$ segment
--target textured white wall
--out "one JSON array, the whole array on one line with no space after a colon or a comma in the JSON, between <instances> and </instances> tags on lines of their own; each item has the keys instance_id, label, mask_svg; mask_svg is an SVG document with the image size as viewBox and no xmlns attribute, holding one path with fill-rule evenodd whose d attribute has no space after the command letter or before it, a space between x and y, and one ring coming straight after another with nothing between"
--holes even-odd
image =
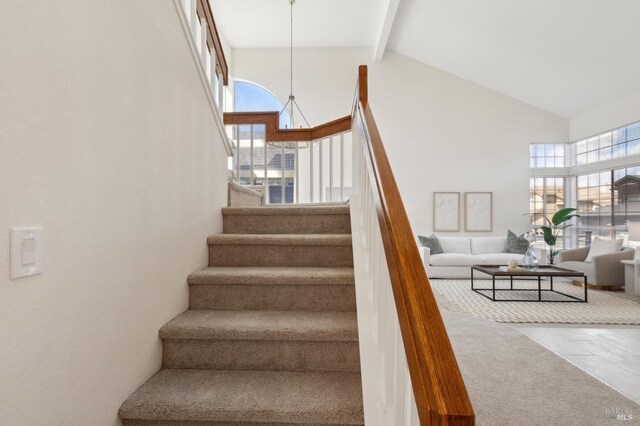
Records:
<instances>
[{"instance_id":1,"label":"textured white wall","mask_svg":"<svg viewBox=\"0 0 640 426\"><path fill-rule=\"evenodd\" d=\"M570 135L572 141L578 140L587 137L635 122L640 120L640 91L577 117L570 120Z\"/></svg>"},{"instance_id":2,"label":"textured white wall","mask_svg":"<svg viewBox=\"0 0 640 426\"><path fill-rule=\"evenodd\" d=\"M117 425L117 411L122 401L161 366L161 346L157 329L187 307L186 274L207 265L206 236L221 230L220 208L226 203L226 154L173 3L144 0L114 1L53 1L5 2L0 17L0 130L0 416L2 425ZM9 281L9 226L44 226L44 275Z\"/></svg>"},{"instance_id":3,"label":"textured white wall","mask_svg":"<svg viewBox=\"0 0 640 426\"><path fill-rule=\"evenodd\" d=\"M415 233L428 234L432 231L432 192L437 191L492 191L494 195L494 235L504 235L509 228L522 233L528 228L529 190L529 142L566 142L569 137L569 124L567 120L388 50L382 61L371 63L371 50L366 48L310 49L296 49L294 86L297 98L313 125L345 115L351 106L359 64L369 64L370 101ZM288 68L288 49L234 49L234 77L255 81L271 90L284 101L289 91Z\"/></svg>"}]
</instances>

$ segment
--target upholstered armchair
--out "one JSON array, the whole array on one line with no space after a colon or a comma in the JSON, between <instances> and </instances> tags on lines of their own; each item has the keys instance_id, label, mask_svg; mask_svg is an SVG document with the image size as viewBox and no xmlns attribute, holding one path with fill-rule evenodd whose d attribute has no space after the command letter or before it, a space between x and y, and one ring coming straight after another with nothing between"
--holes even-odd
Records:
<instances>
[{"instance_id":1,"label":"upholstered armchair","mask_svg":"<svg viewBox=\"0 0 640 426\"><path fill-rule=\"evenodd\" d=\"M583 248L572 249L561 251L558 258L559 260L558 266L586 273L588 285L608 289L624 286L624 265L620 260L630 260L634 258L635 250L630 247L624 247L619 251L612 253L593 256L590 262L585 262L591 247L581 247Z\"/></svg>"}]
</instances>

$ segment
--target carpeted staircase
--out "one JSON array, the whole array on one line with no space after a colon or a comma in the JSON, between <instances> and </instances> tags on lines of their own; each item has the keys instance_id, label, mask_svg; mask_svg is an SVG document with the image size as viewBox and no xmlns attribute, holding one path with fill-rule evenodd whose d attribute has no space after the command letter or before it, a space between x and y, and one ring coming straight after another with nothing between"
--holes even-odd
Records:
<instances>
[{"instance_id":1,"label":"carpeted staircase","mask_svg":"<svg viewBox=\"0 0 640 426\"><path fill-rule=\"evenodd\" d=\"M160 335L163 341L163 368L126 400L118 412L125 426L191 426L216 425L220 426L357 425L364 424L362 401L349 210L348 206L313 206L275 207L230 207L223 209L224 234L209 237L210 267L194 273L187 278L190 288L189 309L161 328Z\"/></svg>"}]
</instances>

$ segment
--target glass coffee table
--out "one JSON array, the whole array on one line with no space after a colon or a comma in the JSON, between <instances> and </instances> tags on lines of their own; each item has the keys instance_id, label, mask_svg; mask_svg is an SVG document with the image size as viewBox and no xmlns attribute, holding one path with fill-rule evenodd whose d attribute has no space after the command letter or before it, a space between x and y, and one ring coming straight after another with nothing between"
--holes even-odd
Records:
<instances>
[{"instance_id":1,"label":"glass coffee table","mask_svg":"<svg viewBox=\"0 0 640 426\"><path fill-rule=\"evenodd\" d=\"M471 268L471 290L493 301L506 302L580 302L587 303L588 292L587 277L583 272L562 268L552 265L544 265L540 266L535 270L514 270L506 271L500 270L500 265L473 265ZM554 277L571 278L581 278L584 283L584 296L582 299L578 297L564 293L554 289ZM492 288L480 288L474 287L474 271L478 271L490 276L492 281ZM535 293L532 294L533 297L521 298L496 298L496 293L500 294L503 293L509 294L514 292L537 292L537 298ZM517 279L526 279L535 283L537 278L537 288L521 288L521 282L514 287L514 277ZM496 278L508 278L510 279L508 288L496 288ZM549 278L549 288L543 288L542 282L542 278ZM543 298L543 294L548 294L553 293L553 298Z\"/></svg>"}]
</instances>

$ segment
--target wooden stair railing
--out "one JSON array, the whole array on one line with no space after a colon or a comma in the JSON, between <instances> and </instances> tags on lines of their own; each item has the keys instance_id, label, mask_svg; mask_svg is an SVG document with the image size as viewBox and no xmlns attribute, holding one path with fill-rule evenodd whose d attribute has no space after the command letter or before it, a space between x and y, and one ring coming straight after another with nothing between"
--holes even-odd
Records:
<instances>
[{"instance_id":1,"label":"wooden stair railing","mask_svg":"<svg viewBox=\"0 0 640 426\"><path fill-rule=\"evenodd\" d=\"M288 129L283 129L279 128L279 112L235 112L231 113L224 113L223 121L225 125L238 125L261 124L265 125L266 129L266 142L306 142L313 141L351 130L351 116L346 116L320 125L312 128Z\"/></svg>"},{"instance_id":2,"label":"wooden stair railing","mask_svg":"<svg viewBox=\"0 0 640 426\"><path fill-rule=\"evenodd\" d=\"M351 116L341 118L310 129L279 129L279 112L258 112L224 113L225 125L265 125L265 137L267 142L299 142L312 141L351 130L354 137L353 144L363 153L366 173L371 184L372 200L382 241L382 248L398 319L400 332L420 425L475 425L475 415L434 295L420 256L411 227L368 100L367 66L360 66L356 98Z\"/></svg>"},{"instance_id":3,"label":"wooden stair railing","mask_svg":"<svg viewBox=\"0 0 640 426\"><path fill-rule=\"evenodd\" d=\"M229 79L229 74L228 67L222 45L213 16L209 0L196 0L197 15L201 22L205 22L207 25L207 45L212 53L215 52L216 62L216 73L222 76L223 85L227 87Z\"/></svg>"},{"instance_id":4,"label":"wooden stair railing","mask_svg":"<svg viewBox=\"0 0 640 426\"><path fill-rule=\"evenodd\" d=\"M266 204L343 202L347 199L351 181L345 170L345 145L350 152L350 133L352 124L350 115L311 128L283 129L279 127L279 112L246 112L224 113L223 118L224 124L234 126L235 155L233 172L231 179L238 183L253 186L256 179L261 180ZM264 150L262 165L255 166L254 157L259 157L257 150ZM279 184L274 184L274 177L265 178L272 172L280 175ZM248 130L242 139L240 127L245 125ZM280 156L270 161L268 151ZM280 186L279 194L270 195L276 186ZM290 198L286 201L286 191L293 191ZM253 132L256 127L260 129ZM301 155L304 150L306 155Z\"/></svg>"},{"instance_id":5,"label":"wooden stair railing","mask_svg":"<svg viewBox=\"0 0 640 426\"><path fill-rule=\"evenodd\" d=\"M425 269L422 262L404 205L368 100L367 66L359 66L358 96L353 111L353 133L359 132L365 163L363 173L368 174L372 189L373 199L381 236L400 328L419 419L420 425L474 425L475 415Z\"/></svg>"}]
</instances>

